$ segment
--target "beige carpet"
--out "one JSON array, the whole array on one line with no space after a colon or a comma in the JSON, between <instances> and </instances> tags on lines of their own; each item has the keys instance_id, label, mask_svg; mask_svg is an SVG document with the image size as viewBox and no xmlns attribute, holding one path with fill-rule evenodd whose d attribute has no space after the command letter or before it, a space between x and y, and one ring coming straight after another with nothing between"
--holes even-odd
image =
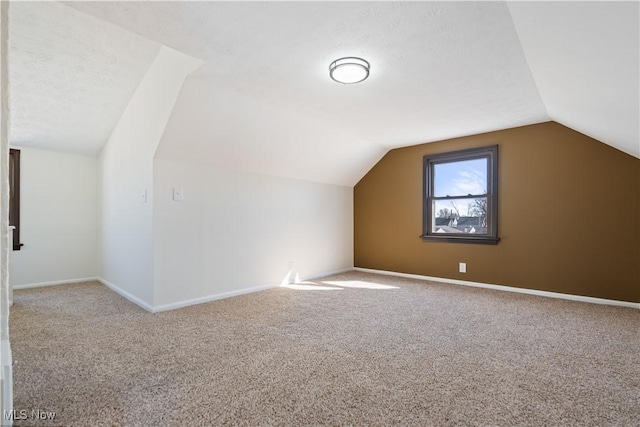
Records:
<instances>
[{"instance_id":1,"label":"beige carpet","mask_svg":"<svg viewBox=\"0 0 640 427\"><path fill-rule=\"evenodd\" d=\"M16 424L183 426L208 425L501 425L594 425L637 426L640 422L640 311L353 272L334 276L294 289L280 288L158 314L149 314L98 283L87 283L17 291L11 317L16 409L28 411L29 418ZM56 412L55 422L33 422L31 410Z\"/></svg>"}]
</instances>

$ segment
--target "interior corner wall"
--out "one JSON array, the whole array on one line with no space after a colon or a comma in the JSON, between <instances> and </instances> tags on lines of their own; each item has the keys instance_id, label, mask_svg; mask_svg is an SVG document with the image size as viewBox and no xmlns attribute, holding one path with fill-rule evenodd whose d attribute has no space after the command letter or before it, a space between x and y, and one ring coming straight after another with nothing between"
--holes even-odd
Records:
<instances>
[{"instance_id":1,"label":"interior corner wall","mask_svg":"<svg viewBox=\"0 0 640 427\"><path fill-rule=\"evenodd\" d=\"M540 124L392 150L368 172L354 188L355 245L355 266L366 268L625 301L640 303L640 160L554 122ZM495 245L427 242L418 238L422 233L423 155L494 144L499 145L499 243ZM467 274L458 272L458 262L467 262Z\"/></svg>"},{"instance_id":2,"label":"interior corner wall","mask_svg":"<svg viewBox=\"0 0 640 427\"><path fill-rule=\"evenodd\" d=\"M154 183L155 295L156 307L160 309L208 300L261 287L278 285L287 278L290 269L304 279L353 267L353 189L349 187L255 174L156 158L154 162ZM173 201L173 188L183 189L184 201Z\"/></svg>"},{"instance_id":3,"label":"interior corner wall","mask_svg":"<svg viewBox=\"0 0 640 427\"><path fill-rule=\"evenodd\" d=\"M100 154L99 163L100 221L99 231L100 249L100 278L122 294L148 308L153 307L153 250L152 231L153 157L185 77L200 66L202 62L162 45L157 56L139 85L108 141ZM147 194L147 200L143 200L143 194Z\"/></svg>"},{"instance_id":4,"label":"interior corner wall","mask_svg":"<svg viewBox=\"0 0 640 427\"><path fill-rule=\"evenodd\" d=\"M10 282L15 287L88 279L94 279L97 275L97 158L30 148L14 147L20 150L21 193L20 208L21 223L20 228L21 242L25 245L19 250L13 252Z\"/></svg>"}]
</instances>

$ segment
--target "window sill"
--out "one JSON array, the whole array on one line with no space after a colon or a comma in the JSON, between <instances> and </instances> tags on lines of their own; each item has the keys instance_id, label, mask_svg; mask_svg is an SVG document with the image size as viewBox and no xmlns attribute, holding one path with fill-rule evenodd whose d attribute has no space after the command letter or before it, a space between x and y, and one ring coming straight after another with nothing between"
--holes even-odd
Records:
<instances>
[{"instance_id":1,"label":"window sill","mask_svg":"<svg viewBox=\"0 0 640 427\"><path fill-rule=\"evenodd\" d=\"M467 237L441 236L425 235L421 235L420 238L424 241L434 242L449 243L463 243L480 244L497 245L501 238L485 237Z\"/></svg>"}]
</instances>

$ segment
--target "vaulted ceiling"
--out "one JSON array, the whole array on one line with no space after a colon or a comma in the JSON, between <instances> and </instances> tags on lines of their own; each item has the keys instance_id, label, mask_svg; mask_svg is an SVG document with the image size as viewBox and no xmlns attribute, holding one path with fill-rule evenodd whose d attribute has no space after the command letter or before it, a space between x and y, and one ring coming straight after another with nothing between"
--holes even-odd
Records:
<instances>
[{"instance_id":1,"label":"vaulted ceiling","mask_svg":"<svg viewBox=\"0 0 640 427\"><path fill-rule=\"evenodd\" d=\"M552 120L555 120L634 156L640 157L639 8L636 2L112 2L73 2L65 3L11 3L10 59L13 108L12 142L84 153L98 153L161 43L206 62L186 81L157 154L175 159L219 164L259 172L352 186L388 149ZM361 56L371 63L371 78L357 85L340 85L328 78L328 63L343 56Z\"/></svg>"},{"instance_id":2,"label":"vaulted ceiling","mask_svg":"<svg viewBox=\"0 0 640 427\"><path fill-rule=\"evenodd\" d=\"M94 155L100 151L120 118L123 111L159 49L159 44L99 19L53 2L11 2L9 10L10 31L9 40L9 68L11 107L11 119L10 140L12 144L52 150Z\"/></svg>"}]
</instances>

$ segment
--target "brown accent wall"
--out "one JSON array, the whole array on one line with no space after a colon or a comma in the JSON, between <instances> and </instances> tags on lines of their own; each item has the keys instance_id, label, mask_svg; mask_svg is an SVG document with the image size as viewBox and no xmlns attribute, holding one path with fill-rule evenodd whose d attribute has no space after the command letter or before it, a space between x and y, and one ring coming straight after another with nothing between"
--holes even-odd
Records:
<instances>
[{"instance_id":1,"label":"brown accent wall","mask_svg":"<svg viewBox=\"0 0 640 427\"><path fill-rule=\"evenodd\" d=\"M383 270L635 302L640 302L640 160L554 122L540 124L391 150L361 180L354 188L354 225L355 267ZM498 231L501 241L496 245L426 242L419 238L422 231L423 155L451 151L492 144L499 144L499 206ZM467 262L467 274L458 273L458 262Z\"/></svg>"}]
</instances>

